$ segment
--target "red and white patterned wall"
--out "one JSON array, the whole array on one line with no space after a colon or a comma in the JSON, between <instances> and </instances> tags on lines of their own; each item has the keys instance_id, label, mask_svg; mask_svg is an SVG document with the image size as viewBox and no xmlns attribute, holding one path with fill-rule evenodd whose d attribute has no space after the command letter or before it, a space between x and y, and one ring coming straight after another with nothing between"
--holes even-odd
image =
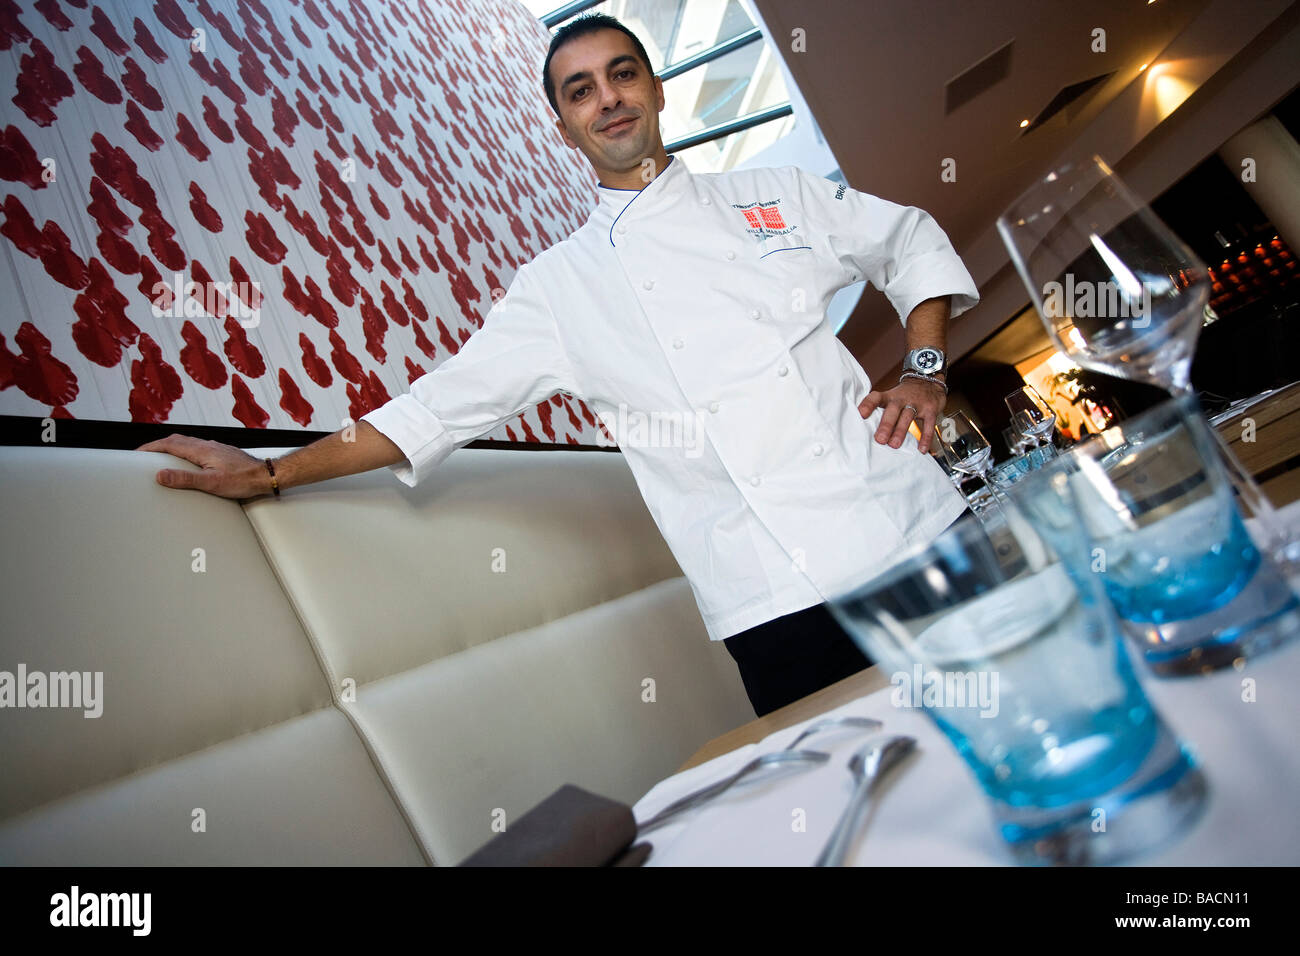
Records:
<instances>
[{"instance_id":1,"label":"red and white patterned wall","mask_svg":"<svg viewBox=\"0 0 1300 956\"><path fill-rule=\"evenodd\" d=\"M594 177L584 160L556 136L538 73L550 35L514 0L0 0L0 195L0 415L334 431L397 394L459 350L521 265L581 224L595 200ZM600 440L596 418L577 400L559 395L491 433L493 439L594 444Z\"/></svg>"}]
</instances>

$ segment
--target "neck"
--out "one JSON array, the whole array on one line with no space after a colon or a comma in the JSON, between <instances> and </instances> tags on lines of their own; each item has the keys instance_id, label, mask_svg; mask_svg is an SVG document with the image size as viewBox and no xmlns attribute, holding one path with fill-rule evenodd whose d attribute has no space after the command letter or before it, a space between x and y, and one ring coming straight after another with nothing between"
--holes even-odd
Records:
<instances>
[{"instance_id":1,"label":"neck","mask_svg":"<svg viewBox=\"0 0 1300 956\"><path fill-rule=\"evenodd\" d=\"M640 163L628 170L598 170L598 183L609 188L628 190L641 190L667 167L670 158L661 144L656 152L648 158L652 163Z\"/></svg>"}]
</instances>

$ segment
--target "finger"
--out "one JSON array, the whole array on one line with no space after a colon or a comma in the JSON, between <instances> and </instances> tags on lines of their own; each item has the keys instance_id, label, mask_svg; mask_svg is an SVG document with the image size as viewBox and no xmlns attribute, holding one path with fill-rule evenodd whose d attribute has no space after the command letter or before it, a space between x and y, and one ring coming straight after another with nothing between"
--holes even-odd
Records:
<instances>
[{"instance_id":1,"label":"finger","mask_svg":"<svg viewBox=\"0 0 1300 956\"><path fill-rule=\"evenodd\" d=\"M893 435L895 425L899 417L900 410L903 403L898 401L891 401L884 406L880 424L875 434L875 440L881 444L889 443Z\"/></svg>"},{"instance_id":2,"label":"finger","mask_svg":"<svg viewBox=\"0 0 1300 956\"><path fill-rule=\"evenodd\" d=\"M174 469L164 469L157 472L156 479L157 483L166 487L175 488L192 488L192 476L190 472Z\"/></svg>"},{"instance_id":3,"label":"finger","mask_svg":"<svg viewBox=\"0 0 1300 956\"><path fill-rule=\"evenodd\" d=\"M921 451L928 452L933 445L935 434L943 418L943 414L946 404L946 396L940 396L937 405L932 409L925 409L925 422L919 426L922 433L922 441L919 447Z\"/></svg>"},{"instance_id":4,"label":"finger","mask_svg":"<svg viewBox=\"0 0 1300 956\"><path fill-rule=\"evenodd\" d=\"M135 450L147 451L168 452L173 445L175 440L184 437L174 434L161 439L154 440L137 447Z\"/></svg>"},{"instance_id":5,"label":"finger","mask_svg":"<svg viewBox=\"0 0 1300 956\"><path fill-rule=\"evenodd\" d=\"M884 396L882 392L872 390L864 399L858 407L862 417L867 418L881 405L884 400Z\"/></svg>"},{"instance_id":6,"label":"finger","mask_svg":"<svg viewBox=\"0 0 1300 956\"><path fill-rule=\"evenodd\" d=\"M164 438L153 441L140 446L135 450L164 452L193 461L195 460L189 454L210 443L193 437L179 434L173 434Z\"/></svg>"},{"instance_id":7,"label":"finger","mask_svg":"<svg viewBox=\"0 0 1300 956\"><path fill-rule=\"evenodd\" d=\"M944 419L944 408L948 407L948 392L940 395L935 395L935 406L926 408L926 422L920 431L927 443L921 451L929 451L935 444L935 435Z\"/></svg>"},{"instance_id":8,"label":"finger","mask_svg":"<svg viewBox=\"0 0 1300 956\"><path fill-rule=\"evenodd\" d=\"M928 453L931 447L938 412L925 409L916 419L916 423L921 433L921 437L918 443L918 450L923 453Z\"/></svg>"},{"instance_id":9,"label":"finger","mask_svg":"<svg viewBox=\"0 0 1300 956\"><path fill-rule=\"evenodd\" d=\"M170 488L207 490L207 486L210 482L210 475L204 471L192 471L177 469L163 469L156 474L158 483Z\"/></svg>"},{"instance_id":10,"label":"finger","mask_svg":"<svg viewBox=\"0 0 1300 956\"><path fill-rule=\"evenodd\" d=\"M907 435L909 428L918 411L915 405L910 403L904 403L901 408L892 434L889 443L894 448L900 448Z\"/></svg>"},{"instance_id":11,"label":"finger","mask_svg":"<svg viewBox=\"0 0 1300 956\"><path fill-rule=\"evenodd\" d=\"M208 467L214 462L209 453L209 442L189 436L173 436L155 443L161 447L142 449L162 452L184 460L204 468ZM192 472L182 472L187 475Z\"/></svg>"}]
</instances>

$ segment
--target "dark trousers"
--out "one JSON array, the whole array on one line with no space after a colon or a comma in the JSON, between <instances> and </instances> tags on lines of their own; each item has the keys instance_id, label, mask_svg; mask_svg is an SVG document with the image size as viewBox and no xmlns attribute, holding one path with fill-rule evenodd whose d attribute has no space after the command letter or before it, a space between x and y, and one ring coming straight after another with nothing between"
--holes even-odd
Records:
<instances>
[{"instance_id":1,"label":"dark trousers","mask_svg":"<svg viewBox=\"0 0 1300 956\"><path fill-rule=\"evenodd\" d=\"M874 664L843 630L824 603L772 620L725 639L724 643L737 663L746 690L757 716L762 716L862 670Z\"/></svg>"}]
</instances>

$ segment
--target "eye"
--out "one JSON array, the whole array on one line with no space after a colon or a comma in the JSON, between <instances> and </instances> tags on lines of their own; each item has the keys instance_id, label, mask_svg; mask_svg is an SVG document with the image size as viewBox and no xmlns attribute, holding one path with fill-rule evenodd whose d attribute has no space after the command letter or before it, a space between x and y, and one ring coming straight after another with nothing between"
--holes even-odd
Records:
<instances>
[{"instance_id":1,"label":"eye","mask_svg":"<svg viewBox=\"0 0 1300 956\"><path fill-rule=\"evenodd\" d=\"M615 76L629 76L634 75L634 71L631 69L626 69L620 72Z\"/></svg>"}]
</instances>

